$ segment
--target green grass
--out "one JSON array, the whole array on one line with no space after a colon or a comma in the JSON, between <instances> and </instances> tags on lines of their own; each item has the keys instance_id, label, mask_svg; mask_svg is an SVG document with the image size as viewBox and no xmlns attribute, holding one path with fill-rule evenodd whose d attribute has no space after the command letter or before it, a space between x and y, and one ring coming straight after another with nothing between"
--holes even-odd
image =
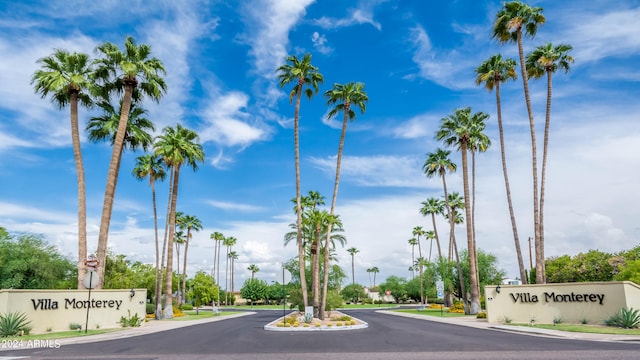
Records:
<instances>
[{"instance_id":1,"label":"green grass","mask_svg":"<svg viewBox=\"0 0 640 360\"><path fill-rule=\"evenodd\" d=\"M395 310L393 311L412 314L424 315L428 316L449 317L462 317L467 316L463 313L449 313L446 309L442 311L439 309L433 309L415 310L411 309L413 310Z\"/></svg>"},{"instance_id":2,"label":"green grass","mask_svg":"<svg viewBox=\"0 0 640 360\"><path fill-rule=\"evenodd\" d=\"M571 324L566 324L560 323L562 324L551 325L553 324L536 324L534 327L538 328L571 332L591 333L602 334L636 335L640 335L640 329L627 329L605 326L593 325ZM529 327L529 324L509 324L515 326L525 326Z\"/></svg>"},{"instance_id":3,"label":"green grass","mask_svg":"<svg viewBox=\"0 0 640 360\"><path fill-rule=\"evenodd\" d=\"M346 304L339 308L344 309L366 309L385 308L394 307L399 306L396 304Z\"/></svg>"}]
</instances>

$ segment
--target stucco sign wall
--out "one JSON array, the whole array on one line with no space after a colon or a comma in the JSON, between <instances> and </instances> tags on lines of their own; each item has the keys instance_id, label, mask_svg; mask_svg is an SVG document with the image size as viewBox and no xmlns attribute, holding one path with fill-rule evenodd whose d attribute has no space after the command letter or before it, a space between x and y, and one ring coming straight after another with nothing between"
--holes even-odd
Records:
<instances>
[{"instance_id":1,"label":"stucco sign wall","mask_svg":"<svg viewBox=\"0 0 640 360\"><path fill-rule=\"evenodd\" d=\"M494 323L501 323L510 321L516 323L539 323L552 324L558 322L600 324L623 307L640 309L640 287L632 282L616 282L567 283L559 284L529 285L511 285L489 286L485 287L487 315L488 321Z\"/></svg>"},{"instance_id":2,"label":"stucco sign wall","mask_svg":"<svg viewBox=\"0 0 640 360\"><path fill-rule=\"evenodd\" d=\"M136 315L141 319L145 319L146 289L129 289L125 290L92 290L90 298L87 290L0 290L0 313L19 312L26 314L31 323L33 334L51 331L68 331L71 324L80 324L84 329L87 318L87 311L89 311L88 329L120 327L120 317L128 317Z\"/></svg>"}]
</instances>

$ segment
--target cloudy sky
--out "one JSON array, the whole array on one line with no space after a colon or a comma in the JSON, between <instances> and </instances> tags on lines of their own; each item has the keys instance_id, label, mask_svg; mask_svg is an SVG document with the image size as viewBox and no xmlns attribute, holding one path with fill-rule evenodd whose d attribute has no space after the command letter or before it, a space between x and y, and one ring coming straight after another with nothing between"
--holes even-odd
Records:
<instances>
[{"instance_id":1,"label":"cloudy sky","mask_svg":"<svg viewBox=\"0 0 640 360\"><path fill-rule=\"evenodd\" d=\"M95 1L2 1L0 7L0 226L14 232L40 233L71 258L77 254L76 178L71 143L68 109L60 110L34 93L30 78L38 68L37 60L60 48L95 55L94 48L107 40L122 46L127 35L151 45L153 54L164 62L168 92L159 104L143 102L157 130L179 123L198 132L207 158L197 172L182 172L178 209L201 219L205 229L195 234L189 249L188 273L211 269L214 246L208 235L215 231L237 238L236 289L251 274L245 268L253 263L261 269L257 276L267 281L278 280L281 263L296 255L294 243L285 248L282 238L295 218L290 200L295 196L292 111L287 91L278 87L275 70L287 56L309 53L325 79L319 94L301 104L301 172L303 192L319 191L330 203L341 124L326 119L328 108L322 94L335 83L364 82L369 99L366 113L348 125L337 210L344 224L348 245L337 250L340 263L349 273L348 247L356 247L356 281L369 284L366 268L379 267L378 282L390 275L409 276L411 249L407 242L415 225L431 230L430 219L419 215L420 203L428 198L442 196L441 179L427 179L421 170L427 154L441 146L433 137L441 118L466 105L491 116L486 130L494 145L477 159L477 247L498 256L499 265L513 278L518 272L500 164L494 94L474 84L474 69L495 53L517 58L515 45L501 45L491 38L492 24L501 1L340 0L164 1L115 0ZM546 203L546 256L572 255L592 249L614 252L639 246L640 152L635 149L640 142L640 0L550 1L531 2L544 8L547 23L525 45L525 53L546 42L571 44L575 61L569 73L555 74ZM153 223L150 187L129 175L139 152L124 153L108 246L132 260L154 262ZM527 238L532 235L531 141L520 79L502 87L507 156L520 238L528 261ZM110 151L110 144L89 142L84 131L82 146L86 174L89 248L95 250ZM541 80L530 83L538 137L542 138L547 82ZM462 172L448 176L449 190L462 193ZM167 183L158 184L159 212L166 208ZM80 109L81 128L100 111ZM441 234L447 232L444 218L438 223ZM457 228L457 237L464 240L464 226Z\"/></svg>"}]
</instances>

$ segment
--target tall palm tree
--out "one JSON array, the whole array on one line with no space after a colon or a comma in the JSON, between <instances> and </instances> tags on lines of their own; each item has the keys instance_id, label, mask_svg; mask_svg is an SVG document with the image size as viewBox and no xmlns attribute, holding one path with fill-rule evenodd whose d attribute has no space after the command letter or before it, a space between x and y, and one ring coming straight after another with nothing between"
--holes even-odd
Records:
<instances>
[{"instance_id":1,"label":"tall palm tree","mask_svg":"<svg viewBox=\"0 0 640 360\"><path fill-rule=\"evenodd\" d=\"M161 295L161 264L163 259L160 258L159 249L158 224L157 217L156 197L155 186L156 181L163 181L166 177L166 173L161 159L153 154L146 154L136 158L136 164L132 172L136 179L143 180L148 177L152 192L152 199L154 219L154 228L156 260L155 267L155 285L154 304L156 308L155 317L158 321L162 316L162 308L160 303Z\"/></svg>"},{"instance_id":2,"label":"tall palm tree","mask_svg":"<svg viewBox=\"0 0 640 360\"><path fill-rule=\"evenodd\" d=\"M88 55L80 53L70 53L64 50L58 49L52 55L40 59L36 62L43 67L34 73L30 82L34 85L34 91L44 98L51 94L51 101L61 109L69 105L70 113L70 122L74 159L77 177L78 215L78 238L77 283L78 289L83 289L84 263L87 257L86 230L86 187L79 132L78 117L78 104L88 107L92 107L92 100L87 91L91 90L92 86L91 80L92 66Z\"/></svg>"},{"instance_id":3,"label":"tall palm tree","mask_svg":"<svg viewBox=\"0 0 640 360\"><path fill-rule=\"evenodd\" d=\"M455 147L461 152L463 172L463 187L464 191L466 224L469 259L471 306L470 310L471 314L476 314L481 311L480 302L480 294L476 254L476 250L473 237L473 230L469 183L468 152L473 140L479 138L483 131L485 122L488 117L487 113L479 112L472 114L470 107L458 109L452 114L442 119L440 128L436 133L436 138L448 146Z\"/></svg>"},{"instance_id":4,"label":"tall palm tree","mask_svg":"<svg viewBox=\"0 0 640 360\"><path fill-rule=\"evenodd\" d=\"M510 58L504 59L498 54L492 56L476 68L476 85L484 84L484 87L490 91L495 88L497 112L497 118L499 133L500 146L502 166L509 211L520 274L523 284L527 284L528 277L526 272L520 244L511 194L507 168L504 138L504 132L502 120L501 105L500 84L510 80L514 80L518 77L515 69L516 61Z\"/></svg>"},{"instance_id":5,"label":"tall palm tree","mask_svg":"<svg viewBox=\"0 0 640 360\"><path fill-rule=\"evenodd\" d=\"M355 255L360 252L357 248L353 247L350 248L346 250L351 255L352 269L352 284L355 284L355 264Z\"/></svg>"},{"instance_id":6,"label":"tall palm tree","mask_svg":"<svg viewBox=\"0 0 640 360\"><path fill-rule=\"evenodd\" d=\"M289 94L289 99L291 103L295 95L296 100L294 112L294 140L296 183L296 204L297 228L298 232L297 236L299 263L299 267L301 279L305 279L305 270L303 258L304 252L302 237L302 215L301 202L299 152L299 120L300 102L303 91L309 99L318 92L318 85L324 81L323 76L319 73L317 68L311 64L311 55L306 53L301 60L294 56L288 56L285 64L281 66L277 69L280 86L283 87L290 83L295 83ZM304 306L308 305L306 286L306 281L301 281Z\"/></svg>"},{"instance_id":7,"label":"tall palm tree","mask_svg":"<svg viewBox=\"0 0 640 360\"><path fill-rule=\"evenodd\" d=\"M186 294L186 274L187 258L188 248L194 231L200 231L203 227L201 222L196 216L192 215L185 214L175 220L181 229L186 229L185 246L183 258L183 267L182 288L183 294ZM185 300L183 296L182 301L183 305Z\"/></svg>"},{"instance_id":8,"label":"tall palm tree","mask_svg":"<svg viewBox=\"0 0 640 360\"><path fill-rule=\"evenodd\" d=\"M448 198L448 194L445 177L447 172L455 172L457 168L456 164L449 159L450 151L438 148L435 152L429 153L427 154L427 158L423 166L423 170L428 178L438 175L442 178L444 197L446 199ZM448 259L451 261L453 256L454 230L455 224L452 212L447 202L445 200L445 205L447 212L447 218L449 219L450 229Z\"/></svg>"},{"instance_id":9,"label":"tall palm tree","mask_svg":"<svg viewBox=\"0 0 640 360\"><path fill-rule=\"evenodd\" d=\"M411 245L412 257L411 264L414 264L415 262L415 246L419 244L418 240L414 237L415 238L410 238L408 241L409 245ZM412 273L412 280L415 276L414 270L413 265L410 270Z\"/></svg>"},{"instance_id":10,"label":"tall palm tree","mask_svg":"<svg viewBox=\"0 0 640 360\"><path fill-rule=\"evenodd\" d=\"M544 265L544 253L540 243L539 209L537 155L537 148L535 127L535 123L530 98L528 82L529 77L527 72L522 41L523 35L533 38L536 34L538 26L544 24L546 20L542 13L543 9L540 7L533 7L519 1L513 1L505 3L503 8L496 15L496 19L493 30L493 37L503 44L507 42L517 42L525 99L529 120L532 148L532 171L533 193L534 231L536 254L536 283L541 284L546 283Z\"/></svg>"},{"instance_id":11,"label":"tall palm tree","mask_svg":"<svg viewBox=\"0 0 640 360\"><path fill-rule=\"evenodd\" d=\"M425 239L430 240L430 244L428 262L432 261L431 260L432 251L433 245L433 240L436 239L436 235L434 230L430 230L425 232Z\"/></svg>"},{"instance_id":12,"label":"tall palm tree","mask_svg":"<svg viewBox=\"0 0 640 360\"><path fill-rule=\"evenodd\" d=\"M166 90L166 84L162 76L165 70L161 60L151 56L151 47L145 44L137 45L133 37L126 37L124 51L120 50L114 43L106 42L96 49L103 56L95 61L96 69L94 76L105 97L115 92L123 94L120 118L112 153L108 172L98 241L97 256L100 262L97 269L99 277L101 282L97 288L101 288L104 281L104 268L108 243L108 235L114 200L117 178L117 173L120 166L119 162L123 146L132 100L141 100L144 95L155 101L159 101Z\"/></svg>"},{"instance_id":13,"label":"tall palm tree","mask_svg":"<svg viewBox=\"0 0 640 360\"><path fill-rule=\"evenodd\" d=\"M462 216L457 210L465 207L465 199L458 194L460 193L454 192L448 195L446 203L451 212L451 216L454 220L454 224L461 224L464 220ZM463 299L463 301L465 308L465 312L468 313L469 309L467 297L467 293L464 279L464 275L462 271L459 254L456 241L454 236L452 241L458 275L458 279L460 284L460 294Z\"/></svg>"},{"instance_id":14,"label":"tall palm tree","mask_svg":"<svg viewBox=\"0 0 640 360\"><path fill-rule=\"evenodd\" d=\"M356 113L355 108L359 108L362 115L366 112L366 105L368 101L368 97L366 93L364 84L357 82L351 82L346 84L334 84L333 88L325 92L324 95L327 99L327 105L334 106L327 115L327 120L335 117L339 112L343 112L343 120L341 134L337 156L336 173L333 193L330 214L334 216L339 185L341 164L342 156L348 121L354 121L356 117ZM322 296L323 300L321 306L321 315L324 316L324 311L326 307L326 298L328 282L328 271L325 271L324 278ZM331 224L325 238L325 248L329 249L329 244L331 232ZM328 270L329 257L329 253L325 251L324 260L324 267Z\"/></svg>"},{"instance_id":15,"label":"tall palm tree","mask_svg":"<svg viewBox=\"0 0 640 360\"><path fill-rule=\"evenodd\" d=\"M373 267L368 270L371 270L371 273L373 273L373 286L375 289L376 279L376 274L380 272L379 271L378 267L374 267L376 266Z\"/></svg>"},{"instance_id":16,"label":"tall palm tree","mask_svg":"<svg viewBox=\"0 0 640 360\"><path fill-rule=\"evenodd\" d=\"M231 248L237 243L237 239L232 236L228 236L223 241L223 245L227 248L226 251L225 277L225 305L228 305L228 295L229 291L230 271L231 267L229 263Z\"/></svg>"},{"instance_id":17,"label":"tall palm tree","mask_svg":"<svg viewBox=\"0 0 640 360\"><path fill-rule=\"evenodd\" d=\"M422 253L421 250L421 245L420 236L426 235L425 234L425 230L421 227L423 226L415 226L412 231L412 235L416 237L418 245L419 253L419 259L423 259ZM423 278L423 269L422 262L420 262L418 267L419 271L420 286L421 300L421 305L424 305Z\"/></svg>"},{"instance_id":18,"label":"tall palm tree","mask_svg":"<svg viewBox=\"0 0 640 360\"><path fill-rule=\"evenodd\" d=\"M179 177L182 166L186 165L190 167L195 171L198 169L198 163L204 162L204 154L201 146L198 142L198 135L194 132L177 124L175 128L169 127L165 127L162 134L156 140L154 148L154 153L162 158L165 165L171 169L171 174L172 182L171 186L169 211L167 215L167 222L169 223L167 247L167 265L166 270L165 297L164 318L173 318L171 288L172 290L172 268L173 256L172 251L173 239L173 235L175 231L176 207L179 187Z\"/></svg>"},{"instance_id":19,"label":"tall palm tree","mask_svg":"<svg viewBox=\"0 0 640 360\"><path fill-rule=\"evenodd\" d=\"M424 216L431 215L434 234L437 246L438 253L438 257L441 258L442 254L440 242L435 219L435 215L440 215L444 214L444 209L445 205L444 201L436 198L430 198L420 204L424 205L419 212Z\"/></svg>"},{"instance_id":20,"label":"tall palm tree","mask_svg":"<svg viewBox=\"0 0 640 360\"><path fill-rule=\"evenodd\" d=\"M526 65L528 74L532 78L539 78L546 74L547 76L547 92L546 111L543 146L543 155L540 184L539 222L540 236L539 242L540 253L544 255L544 206L546 175L546 170L548 151L550 120L552 93L552 74L558 69L563 70L566 74L570 69L570 63L574 62L574 58L567 53L572 50L572 46L564 44L553 46L550 42L535 49L526 57ZM546 270L542 266L542 278L546 279ZM536 257L536 264L540 261L544 262L544 256L541 261ZM537 250L536 255L539 255Z\"/></svg>"},{"instance_id":21,"label":"tall palm tree","mask_svg":"<svg viewBox=\"0 0 640 360\"><path fill-rule=\"evenodd\" d=\"M220 271L219 269L220 263L219 259L221 251L220 250L221 244L226 236L219 232L215 232L210 235L210 238L214 240L214 264L212 272L215 271L212 276L216 282L217 286L217 290L218 306L220 305L220 298L219 294L220 286Z\"/></svg>"},{"instance_id":22,"label":"tall palm tree","mask_svg":"<svg viewBox=\"0 0 640 360\"><path fill-rule=\"evenodd\" d=\"M254 278L255 273L259 272L260 270L258 266L254 264L252 264L246 269L249 270L251 273L251 280L255 279Z\"/></svg>"},{"instance_id":23,"label":"tall palm tree","mask_svg":"<svg viewBox=\"0 0 640 360\"><path fill-rule=\"evenodd\" d=\"M173 242L175 246L176 250L176 273L178 277L179 283L181 278L180 265L180 249L183 244L185 244L185 236L184 231L180 230L175 232L174 236L174 240ZM184 294L182 291L180 286L178 286L178 299L180 300L183 298ZM183 271L184 273L184 268Z\"/></svg>"},{"instance_id":24,"label":"tall palm tree","mask_svg":"<svg viewBox=\"0 0 640 360\"><path fill-rule=\"evenodd\" d=\"M234 298L234 302L235 300L235 292L234 288L235 280L235 262L239 257L238 253L235 251L230 251L229 254L229 258L231 262L231 293Z\"/></svg>"}]
</instances>

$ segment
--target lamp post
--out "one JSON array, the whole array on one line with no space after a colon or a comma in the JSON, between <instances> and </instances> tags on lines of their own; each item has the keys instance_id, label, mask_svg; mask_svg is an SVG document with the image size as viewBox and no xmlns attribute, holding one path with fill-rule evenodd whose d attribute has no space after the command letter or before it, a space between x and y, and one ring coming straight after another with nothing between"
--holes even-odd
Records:
<instances>
[{"instance_id":1,"label":"lamp post","mask_svg":"<svg viewBox=\"0 0 640 360\"><path fill-rule=\"evenodd\" d=\"M282 293L283 313L283 325L285 324L286 310L286 296L285 277L285 273L284 262L282 265L282 278L283 282L282 283L283 289Z\"/></svg>"}]
</instances>

